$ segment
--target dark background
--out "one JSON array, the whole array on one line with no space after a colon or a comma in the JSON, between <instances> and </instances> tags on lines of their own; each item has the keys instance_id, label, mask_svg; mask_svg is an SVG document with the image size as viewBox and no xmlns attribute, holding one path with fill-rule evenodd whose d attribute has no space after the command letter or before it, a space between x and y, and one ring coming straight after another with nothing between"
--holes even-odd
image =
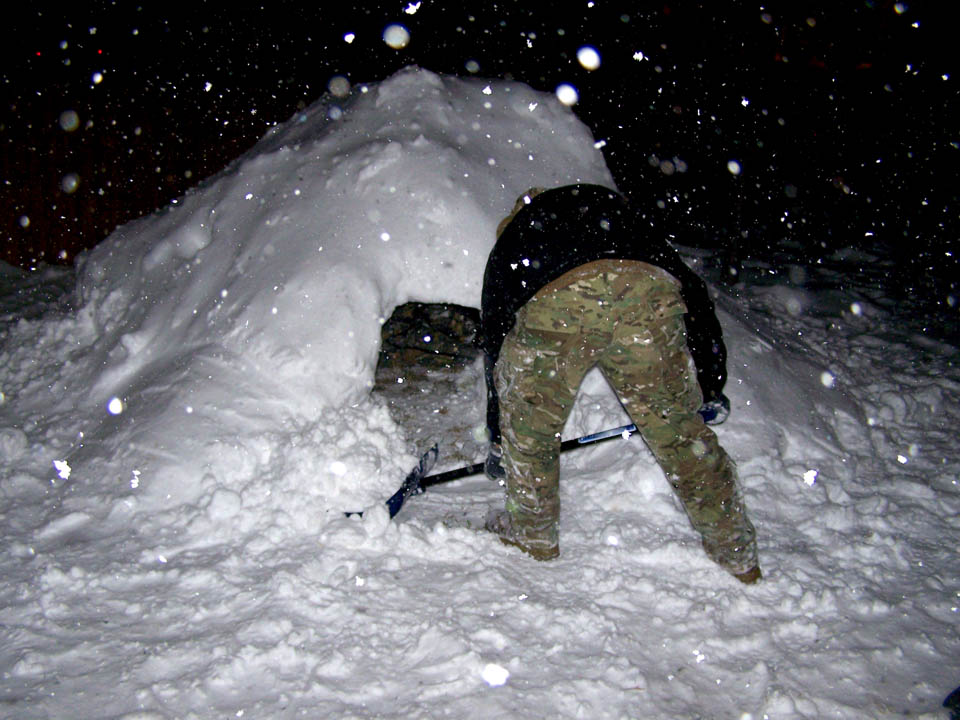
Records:
<instances>
[{"instance_id":1,"label":"dark background","mask_svg":"<svg viewBox=\"0 0 960 720\"><path fill-rule=\"evenodd\" d=\"M728 2L569 2L542 8L519 2L423 2L414 14L403 12L410 2L378 2L351 8L284 2L258 8L199 1L183 7L167 3L81 2L56 8L42 3L11 17L3 44L0 186L2 260L31 269L43 263L68 263L122 223L165 205L253 145L269 128L320 97L335 74L345 75L353 83L380 80L409 63L442 73L516 79L546 91L568 81L580 90L576 112L600 141L618 185L634 203L659 215L683 244L725 248L735 263L788 246L812 263L841 246L892 256L904 271L903 293L924 292L950 312L956 305L960 126L946 2L889 2L878 0L761 4ZM383 28L396 21L410 29L411 43L400 51L382 41ZM583 44L597 48L603 64L593 72L580 67L575 54ZM59 117L71 109L80 117L77 130L63 130ZM64 176L76 173L76 190L64 191ZM739 176L727 171L729 159L741 163Z\"/></svg>"}]
</instances>

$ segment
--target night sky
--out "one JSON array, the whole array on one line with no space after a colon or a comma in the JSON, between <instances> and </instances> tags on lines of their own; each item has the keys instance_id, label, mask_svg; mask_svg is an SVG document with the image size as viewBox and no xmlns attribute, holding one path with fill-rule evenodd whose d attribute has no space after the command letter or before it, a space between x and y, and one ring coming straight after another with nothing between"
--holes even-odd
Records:
<instances>
[{"instance_id":1,"label":"night sky","mask_svg":"<svg viewBox=\"0 0 960 720\"><path fill-rule=\"evenodd\" d=\"M746 258L786 242L813 260L837 247L855 245L901 258L913 285L930 275L942 300L956 294L960 126L948 22L935 13L952 3L856 0L813 3L555 2L548 12L521 2L385 2L328 10L325 3L274 2L254 9L198 0L191 4L108 2L36 5L7 21L2 70L0 225L3 260L25 267L72 262L77 253L103 239L118 224L160 208L252 146L269 128L322 96L335 75L355 83L380 80L409 63L442 73L519 80L549 92L565 81L579 90L576 112L599 140L619 186L635 204L657 214L681 243L726 248ZM410 31L410 44L397 51L383 41L383 29L400 22ZM602 64L591 72L576 60L582 46L596 48Z\"/></svg>"}]
</instances>

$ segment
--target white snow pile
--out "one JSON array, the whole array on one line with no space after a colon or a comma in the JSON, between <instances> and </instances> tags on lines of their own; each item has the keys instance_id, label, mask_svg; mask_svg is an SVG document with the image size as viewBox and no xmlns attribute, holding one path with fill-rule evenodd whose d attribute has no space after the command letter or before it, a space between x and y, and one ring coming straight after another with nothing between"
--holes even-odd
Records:
<instances>
[{"instance_id":1,"label":"white snow pile","mask_svg":"<svg viewBox=\"0 0 960 720\"><path fill-rule=\"evenodd\" d=\"M497 487L478 477L414 497L392 522L382 506L418 458L371 389L381 326L398 304L411 300L476 305L495 226L527 187L613 182L589 131L556 98L516 83L456 79L410 68L378 84L359 86L345 102L327 97L274 130L246 155L163 212L122 227L81 261L75 293L62 295L63 272L0 273L0 713L11 718L409 717L706 718L940 717L939 704L960 681L960 498L957 436L960 390L956 348L913 335L857 285L841 256L787 275L766 266L717 297L730 351L732 416L718 434L737 464L759 536L764 582L744 588L708 561L664 478L639 439L617 440L563 457L561 558L541 565L470 526L502 500ZM590 375L567 428L570 437L627 421L600 377ZM473 367L461 400L481 425L484 405ZM690 259L711 280L723 274L704 254ZM787 279L817 277L817 292Z\"/></svg>"},{"instance_id":2,"label":"white snow pile","mask_svg":"<svg viewBox=\"0 0 960 720\"><path fill-rule=\"evenodd\" d=\"M44 444L56 445L73 484L100 478L127 485L136 474L137 491L119 503L110 495L89 521L97 524L109 508L153 514L163 507L213 503L210 516L226 507L260 523L265 512L281 512L277 527L316 528L324 508L359 508L381 497L411 463L384 413L368 403L383 322L397 305L410 299L478 305L484 265L498 221L532 183L612 182L588 131L558 102L522 86L443 79L429 72L409 70L378 86L362 86L344 108L321 101L271 133L240 161L167 211L120 228L81 262L78 313L57 327L57 341L70 355L50 354L42 377L54 387L42 396L17 393L18 415L43 415Z\"/></svg>"}]
</instances>

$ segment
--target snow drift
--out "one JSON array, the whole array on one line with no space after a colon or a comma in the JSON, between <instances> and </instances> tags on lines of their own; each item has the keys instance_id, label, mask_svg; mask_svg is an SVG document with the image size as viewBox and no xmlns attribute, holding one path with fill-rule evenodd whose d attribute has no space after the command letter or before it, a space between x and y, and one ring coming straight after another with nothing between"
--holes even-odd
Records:
<instances>
[{"instance_id":1,"label":"snow drift","mask_svg":"<svg viewBox=\"0 0 960 720\"><path fill-rule=\"evenodd\" d=\"M141 496L153 488L157 501L192 502L218 485L234 489L257 475L270 460L262 439L290 428L310 428L317 460L308 481L313 491L335 503L338 489L350 490L341 503L365 505L389 486L377 481L382 469L393 482L409 457L397 443L387 417L364 405L373 379L382 324L397 304L412 300L478 305L484 265L498 222L527 187L582 182L613 183L587 129L555 98L521 85L446 78L412 67L377 85L360 85L343 104L324 99L274 130L231 167L159 214L122 227L82 260L79 288L84 337L76 340L84 387L74 408L86 421L75 429L83 438L65 459L77 478L105 473L101 460L139 476Z\"/></svg>"},{"instance_id":2,"label":"snow drift","mask_svg":"<svg viewBox=\"0 0 960 720\"><path fill-rule=\"evenodd\" d=\"M83 260L76 294L62 296L63 272L0 273L0 695L5 714L15 718L402 717L518 718L936 718L942 698L960 682L960 559L960 468L956 446L960 393L957 349L916 334L857 272L863 261L840 252L801 268L785 247L744 267L737 285L714 286L728 346L732 416L717 432L739 468L766 578L757 587L744 587L708 561L657 465L637 438L577 451L562 460L561 558L542 565L463 524L503 501L499 489L480 477L420 495L391 523L382 504L416 460L383 406L369 396L381 323L406 299L477 305L483 267L497 223L527 186L612 181L588 130L553 97L514 83L460 80L410 68L379 84L359 86L344 103L328 97L271 132L244 157L160 214L123 226ZM601 377L590 374L567 425L571 436L620 424L626 419ZM483 424L482 392L466 369L450 427ZM685 254L710 281L730 275L713 254ZM363 520L343 517L342 510L364 508Z\"/></svg>"}]
</instances>

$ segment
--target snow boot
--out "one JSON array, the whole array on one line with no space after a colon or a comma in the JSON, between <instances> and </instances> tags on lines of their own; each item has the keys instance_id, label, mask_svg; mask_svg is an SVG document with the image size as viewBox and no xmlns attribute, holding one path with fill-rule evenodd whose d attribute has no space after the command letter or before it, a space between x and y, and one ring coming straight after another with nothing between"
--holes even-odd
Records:
<instances>
[{"instance_id":1,"label":"snow boot","mask_svg":"<svg viewBox=\"0 0 960 720\"><path fill-rule=\"evenodd\" d=\"M762 574L758 565L753 568L745 572L737 574L734 574L734 577L741 582L748 585L755 584L762 579Z\"/></svg>"},{"instance_id":2,"label":"snow boot","mask_svg":"<svg viewBox=\"0 0 960 720\"><path fill-rule=\"evenodd\" d=\"M523 528L517 527L509 513L505 510L489 512L485 522L485 528L489 531L498 535L502 543L516 547L539 561L546 561L558 557L559 553L558 533L555 525L551 524L544 528L537 528L531 527Z\"/></svg>"}]
</instances>

